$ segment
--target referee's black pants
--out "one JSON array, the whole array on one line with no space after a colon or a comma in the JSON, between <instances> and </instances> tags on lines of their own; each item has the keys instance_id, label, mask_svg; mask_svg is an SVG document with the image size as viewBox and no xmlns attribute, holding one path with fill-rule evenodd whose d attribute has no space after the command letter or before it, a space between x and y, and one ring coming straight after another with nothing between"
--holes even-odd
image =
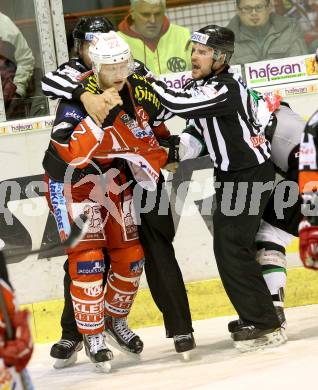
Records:
<instances>
[{"instance_id":1,"label":"referee's black pants","mask_svg":"<svg viewBox=\"0 0 318 390\"><path fill-rule=\"evenodd\" d=\"M157 187L157 195L154 207L150 212L140 213L141 221L141 225L139 231L140 238L145 254L145 272L150 291L158 309L162 312L167 335L167 337L189 333L193 331L192 322L188 300L182 274L177 261L172 243L174 238L175 232L170 206L168 208L168 212L163 215L159 215L159 210L160 202L169 202L164 188L164 179L161 173ZM64 265L65 274L64 281L64 298L65 302L61 320L62 334L62 338L73 340L81 340L83 336L77 331L70 291L70 286L71 280L68 271L68 260ZM144 190L141 205L143 208L147 200L147 192Z\"/></svg>"},{"instance_id":2,"label":"referee's black pants","mask_svg":"<svg viewBox=\"0 0 318 390\"><path fill-rule=\"evenodd\" d=\"M279 322L273 304L272 299L261 272L261 267L256 261L256 250L255 237L259 227L262 215L271 194L271 189L260 194L252 195L253 183L257 182L262 183L274 181L275 173L272 161L268 160L259 166L233 172L226 172L215 169L215 180L221 185L216 184L216 193L217 207L213 216L214 234L214 252L220 276L227 294L239 316L244 322L252 324L261 329L269 329L279 327ZM232 211L236 202L243 202L242 212L237 215L229 215L228 199L232 196ZM247 183L247 195L237 190L242 182ZM233 192L229 188L227 183L234 183ZM260 206L255 208L257 198Z\"/></svg>"},{"instance_id":3,"label":"referee's black pants","mask_svg":"<svg viewBox=\"0 0 318 390\"><path fill-rule=\"evenodd\" d=\"M157 194L154 207L150 212L141 213L141 224L139 232L139 236L145 253L145 272L149 288L153 298L159 310L162 312L167 335L167 337L171 337L175 335L187 334L193 331L191 317L187 295L181 271L175 256L174 248L172 243L175 235L175 230L168 197L164 186L165 182L161 173L157 187ZM144 190L141 206L144 207L148 193ZM169 206L167 208L163 207L164 212L160 216L159 209L161 203Z\"/></svg>"}]
</instances>

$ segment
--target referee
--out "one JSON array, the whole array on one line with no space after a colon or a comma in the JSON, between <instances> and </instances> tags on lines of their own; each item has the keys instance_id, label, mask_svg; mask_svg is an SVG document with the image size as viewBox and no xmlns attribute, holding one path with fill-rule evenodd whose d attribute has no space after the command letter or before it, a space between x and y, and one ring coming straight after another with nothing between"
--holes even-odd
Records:
<instances>
[{"instance_id":1,"label":"referee","mask_svg":"<svg viewBox=\"0 0 318 390\"><path fill-rule=\"evenodd\" d=\"M192 125L203 136L215 169L217 207L213 216L214 230L214 252L222 282L228 295L240 318L240 327L232 335L235 347L243 351L279 345L286 341L275 311L270 293L262 276L260 265L256 261L255 237L266 205L269 199L275 174L270 157L270 145L263 135L263 131L270 117L270 111L266 117L262 115L262 123L259 114L262 102L256 99L238 74L230 73L228 63L234 51L234 34L231 30L215 25L209 25L192 34L192 80L187 84L182 92L170 89L162 82L153 80L152 85L160 97L161 102L167 110L188 120L188 125ZM253 193L254 182L257 189L263 184L264 192ZM239 214L233 211L237 205L244 205ZM253 199L258 202L258 210L250 212L254 204ZM247 188L242 196L239 188ZM232 208L226 207L229 203Z\"/></svg>"}]
</instances>

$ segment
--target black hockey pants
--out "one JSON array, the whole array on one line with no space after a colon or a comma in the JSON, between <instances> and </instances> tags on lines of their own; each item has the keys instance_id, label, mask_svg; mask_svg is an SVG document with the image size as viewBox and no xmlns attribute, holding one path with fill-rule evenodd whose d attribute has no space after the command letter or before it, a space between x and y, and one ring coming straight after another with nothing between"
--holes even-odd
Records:
<instances>
[{"instance_id":1,"label":"black hockey pants","mask_svg":"<svg viewBox=\"0 0 318 390\"><path fill-rule=\"evenodd\" d=\"M282 210L284 218L278 220L276 213L277 209L274 204L275 200L274 193L273 193L270 198L263 215L263 219L270 224L284 231L297 237L299 224L302 218L301 207L301 199L300 194L296 203L293 205ZM277 184L282 186L286 181L287 185L287 188L285 192L285 198L283 199L288 199L288 183L293 182L297 183L298 177L298 169L290 169L285 175L284 179Z\"/></svg>"},{"instance_id":2,"label":"black hockey pants","mask_svg":"<svg viewBox=\"0 0 318 390\"><path fill-rule=\"evenodd\" d=\"M264 183L274 181L275 174L272 162L268 161L259 166L234 172L225 172L215 169L216 181L221 184L216 190L217 207L213 216L214 234L214 251L219 271L225 290L240 318L244 321L261 329L269 329L279 327L279 324L270 293L262 276L261 267L256 261L256 250L255 237L265 208L270 196L271 191L267 190L261 194L257 191L252 191L254 182ZM244 182L247 187L247 196L237 188ZM235 213L231 214L229 210L229 198L231 202L231 210L236 209ZM229 187L230 183L234 183L233 193Z\"/></svg>"}]
</instances>

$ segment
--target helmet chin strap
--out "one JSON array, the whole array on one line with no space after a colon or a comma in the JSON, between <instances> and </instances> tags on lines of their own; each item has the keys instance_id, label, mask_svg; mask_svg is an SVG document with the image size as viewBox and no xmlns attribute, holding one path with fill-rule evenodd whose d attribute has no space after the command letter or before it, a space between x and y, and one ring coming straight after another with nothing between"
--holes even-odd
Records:
<instances>
[{"instance_id":1,"label":"helmet chin strap","mask_svg":"<svg viewBox=\"0 0 318 390\"><path fill-rule=\"evenodd\" d=\"M209 74L213 76L218 74L225 68L226 64L224 61L222 65L220 65L220 67L218 69L214 70L213 67L216 62L219 61L222 54L219 50L212 49L214 50L212 57L211 73Z\"/></svg>"},{"instance_id":2,"label":"helmet chin strap","mask_svg":"<svg viewBox=\"0 0 318 390\"><path fill-rule=\"evenodd\" d=\"M211 71L210 75L214 76L216 73L216 72L213 68L214 64L217 62L212 55L212 60Z\"/></svg>"}]
</instances>

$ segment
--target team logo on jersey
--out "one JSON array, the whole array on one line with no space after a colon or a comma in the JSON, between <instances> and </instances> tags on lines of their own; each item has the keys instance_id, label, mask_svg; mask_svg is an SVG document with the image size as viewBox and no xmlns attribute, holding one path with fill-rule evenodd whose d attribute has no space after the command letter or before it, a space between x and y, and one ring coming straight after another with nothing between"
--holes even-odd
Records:
<instances>
[{"instance_id":1,"label":"team logo on jersey","mask_svg":"<svg viewBox=\"0 0 318 390\"><path fill-rule=\"evenodd\" d=\"M100 205L99 205L95 203L84 203L83 206L83 211L89 222L88 230L83 240L88 240L92 239L97 240L103 240L104 238L103 227L106 221L104 221L102 216L101 214Z\"/></svg>"},{"instance_id":2,"label":"team logo on jersey","mask_svg":"<svg viewBox=\"0 0 318 390\"><path fill-rule=\"evenodd\" d=\"M250 138L254 148L256 148L260 146L261 145L266 142L266 140L265 136L261 135L257 135L259 136L255 136Z\"/></svg>"},{"instance_id":3,"label":"team logo on jersey","mask_svg":"<svg viewBox=\"0 0 318 390\"><path fill-rule=\"evenodd\" d=\"M134 128L136 125L136 121L129 116L129 115L125 113L126 114L123 114L120 118L121 120L124 124L126 126L130 129Z\"/></svg>"},{"instance_id":4,"label":"team logo on jersey","mask_svg":"<svg viewBox=\"0 0 318 390\"><path fill-rule=\"evenodd\" d=\"M153 135L153 132L151 128L146 120L144 120L142 124L144 128L140 127L136 120L131 118L128 114L123 114L120 118L124 125L128 127L134 135L136 138L140 138L149 137ZM142 116L140 116L141 118L142 120ZM139 111L138 114L140 115Z\"/></svg>"},{"instance_id":5,"label":"team logo on jersey","mask_svg":"<svg viewBox=\"0 0 318 390\"><path fill-rule=\"evenodd\" d=\"M62 117L64 116L66 118L72 118L76 120L81 121L83 118L84 120L84 115L79 111L77 111L73 109L71 111L67 109L68 110L65 110L62 116Z\"/></svg>"},{"instance_id":6,"label":"team logo on jersey","mask_svg":"<svg viewBox=\"0 0 318 390\"><path fill-rule=\"evenodd\" d=\"M170 72L174 72L174 73L178 72L182 72L186 70L187 65L185 60L183 58L177 57L172 57L168 59L167 64L167 68L168 68Z\"/></svg>"}]
</instances>

